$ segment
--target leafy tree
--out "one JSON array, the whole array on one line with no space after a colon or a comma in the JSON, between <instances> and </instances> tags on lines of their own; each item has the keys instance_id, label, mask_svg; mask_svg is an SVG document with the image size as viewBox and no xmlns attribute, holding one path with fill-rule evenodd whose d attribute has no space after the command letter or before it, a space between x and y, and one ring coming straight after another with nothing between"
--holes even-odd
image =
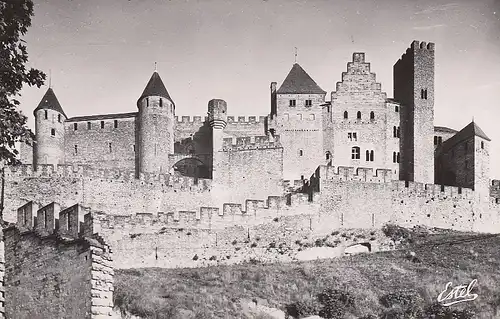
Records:
<instances>
[{"instance_id":1,"label":"leafy tree","mask_svg":"<svg viewBox=\"0 0 500 319\"><path fill-rule=\"evenodd\" d=\"M33 14L33 4L32 0L0 0L0 161L9 164L19 164L18 151L14 149L15 142L24 141L33 137L33 133L26 125L27 117L20 112L18 108L20 103L18 99L23 85L26 84L39 87L43 85L46 75L42 72L33 68L27 69L28 55L25 42L21 37L25 35L28 29L31 25L31 18Z\"/></svg>"}]
</instances>

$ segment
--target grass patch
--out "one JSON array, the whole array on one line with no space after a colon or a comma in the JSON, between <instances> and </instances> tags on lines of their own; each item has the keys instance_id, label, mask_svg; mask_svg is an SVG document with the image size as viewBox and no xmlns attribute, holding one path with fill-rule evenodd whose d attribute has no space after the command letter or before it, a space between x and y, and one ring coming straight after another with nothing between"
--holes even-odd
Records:
<instances>
[{"instance_id":1,"label":"grass patch","mask_svg":"<svg viewBox=\"0 0 500 319\"><path fill-rule=\"evenodd\" d=\"M433 318L500 318L500 238L481 235L452 232L443 232L436 234L423 234L398 228L389 233L405 244L401 250L308 262L264 265L255 260L246 264L189 269L160 269L156 268L121 270L115 270L115 305L122 310L144 318L182 318L182 311L188 311L198 318L243 318L241 300L256 298L267 300L268 305L288 312L311 315L318 313L340 315L346 314L352 318L405 318L410 312L414 318L422 319ZM436 304L437 297L448 281L452 281L453 285L468 284L473 278L478 280L475 291L479 296L476 300L447 307L442 307ZM407 257L410 252L420 261L416 263Z\"/></svg>"}]
</instances>

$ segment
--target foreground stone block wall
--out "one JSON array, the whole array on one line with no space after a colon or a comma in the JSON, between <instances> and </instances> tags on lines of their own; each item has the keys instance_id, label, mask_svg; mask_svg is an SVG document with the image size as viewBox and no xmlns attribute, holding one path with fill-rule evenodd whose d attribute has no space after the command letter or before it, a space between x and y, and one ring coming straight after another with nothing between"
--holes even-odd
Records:
<instances>
[{"instance_id":1,"label":"foreground stone block wall","mask_svg":"<svg viewBox=\"0 0 500 319\"><path fill-rule=\"evenodd\" d=\"M18 209L18 222L3 229L5 251L3 255L5 260L5 272L3 278L4 288L5 318L28 319L44 318L91 319L108 318L112 314L113 302L113 272L110 249L98 235L93 233L92 225L82 223L81 217L84 211L78 204L59 212L58 205L53 203L39 209L35 203L30 202Z\"/></svg>"}]
</instances>

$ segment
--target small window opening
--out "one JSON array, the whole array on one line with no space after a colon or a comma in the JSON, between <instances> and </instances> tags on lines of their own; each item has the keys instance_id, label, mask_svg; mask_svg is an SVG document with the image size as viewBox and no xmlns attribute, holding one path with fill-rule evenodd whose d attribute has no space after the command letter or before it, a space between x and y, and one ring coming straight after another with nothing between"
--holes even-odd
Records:
<instances>
[{"instance_id":1,"label":"small window opening","mask_svg":"<svg viewBox=\"0 0 500 319\"><path fill-rule=\"evenodd\" d=\"M366 159L364 160L369 161L370 159L370 151L368 150L366 150Z\"/></svg>"},{"instance_id":2,"label":"small window opening","mask_svg":"<svg viewBox=\"0 0 500 319\"><path fill-rule=\"evenodd\" d=\"M55 136L55 130L53 127L51 130L51 135L54 136Z\"/></svg>"},{"instance_id":3,"label":"small window opening","mask_svg":"<svg viewBox=\"0 0 500 319\"><path fill-rule=\"evenodd\" d=\"M481 141L481 149L484 149L484 143L485 142Z\"/></svg>"},{"instance_id":4,"label":"small window opening","mask_svg":"<svg viewBox=\"0 0 500 319\"><path fill-rule=\"evenodd\" d=\"M370 152L370 161L372 161L373 163L374 159L374 152L372 149Z\"/></svg>"},{"instance_id":5,"label":"small window opening","mask_svg":"<svg viewBox=\"0 0 500 319\"><path fill-rule=\"evenodd\" d=\"M87 122L87 126L88 130L91 130L91 122Z\"/></svg>"},{"instance_id":6,"label":"small window opening","mask_svg":"<svg viewBox=\"0 0 500 319\"><path fill-rule=\"evenodd\" d=\"M357 113L357 119L361 119L361 113L359 110Z\"/></svg>"},{"instance_id":7,"label":"small window opening","mask_svg":"<svg viewBox=\"0 0 500 319\"><path fill-rule=\"evenodd\" d=\"M312 105L312 100L306 100L305 103L306 108L307 107L311 107Z\"/></svg>"},{"instance_id":8,"label":"small window opening","mask_svg":"<svg viewBox=\"0 0 500 319\"><path fill-rule=\"evenodd\" d=\"M61 123L61 116L62 115L58 114L58 122Z\"/></svg>"},{"instance_id":9,"label":"small window opening","mask_svg":"<svg viewBox=\"0 0 500 319\"><path fill-rule=\"evenodd\" d=\"M348 113L346 110L344 113L344 119L348 119Z\"/></svg>"},{"instance_id":10,"label":"small window opening","mask_svg":"<svg viewBox=\"0 0 500 319\"><path fill-rule=\"evenodd\" d=\"M48 112L46 109L44 112L44 119L48 119Z\"/></svg>"},{"instance_id":11,"label":"small window opening","mask_svg":"<svg viewBox=\"0 0 500 319\"><path fill-rule=\"evenodd\" d=\"M373 111L371 111L370 114L370 119L373 120L375 119L375 115Z\"/></svg>"},{"instance_id":12,"label":"small window opening","mask_svg":"<svg viewBox=\"0 0 500 319\"><path fill-rule=\"evenodd\" d=\"M146 106L149 107L149 98L146 98Z\"/></svg>"},{"instance_id":13,"label":"small window opening","mask_svg":"<svg viewBox=\"0 0 500 319\"><path fill-rule=\"evenodd\" d=\"M76 131L78 128L78 124L76 123L74 123L74 130Z\"/></svg>"},{"instance_id":14,"label":"small window opening","mask_svg":"<svg viewBox=\"0 0 500 319\"><path fill-rule=\"evenodd\" d=\"M393 163L396 163L397 162L396 153L397 152L393 152Z\"/></svg>"},{"instance_id":15,"label":"small window opening","mask_svg":"<svg viewBox=\"0 0 500 319\"><path fill-rule=\"evenodd\" d=\"M101 129L104 129L105 123L104 121L101 121Z\"/></svg>"},{"instance_id":16,"label":"small window opening","mask_svg":"<svg viewBox=\"0 0 500 319\"><path fill-rule=\"evenodd\" d=\"M354 147L352 147L352 153L351 155L352 159L360 159L360 148L356 146Z\"/></svg>"},{"instance_id":17,"label":"small window opening","mask_svg":"<svg viewBox=\"0 0 500 319\"><path fill-rule=\"evenodd\" d=\"M395 107L395 112L399 112L399 108L396 104Z\"/></svg>"},{"instance_id":18,"label":"small window opening","mask_svg":"<svg viewBox=\"0 0 500 319\"><path fill-rule=\"evenodd\" d=\"M296 105L296 100L294 99L290 100L289 101L289 106L291 107L295 107Z\"/></svg>"},{"instance_id":19,"label":"small window opening","mask_svg":"<svg viewBox=\"0 0 500 319\"><path fill-rule=\"evenodd\" d=\"M118 120L114 120L114 128L118 128Z\"/></svg>"},{"instance_id":20,"label":"small window opening","mask_svg":"<svg viewBox=\"0 0 500 319\"><path fill-rule=\"evenodd\" d=\"M400 154L401 153L397 152L397 163L400 163Z\"/></svg>"},{"instance_id":21,"label":"small window opening","mask_svg":"<svg viewBox=\"0 0 500 319\"><path fill-rule=\"evenodd\" d=\"M77 155L78 153L78 146L76 145L74 145L74 154Z\"/></svg>"},{"instance_id":22,"label":"small window opening","mask_svg":"<svg viewBox=\"0 0 500 319\"><path fill-rule=\"evenodd\" d=\"M299 150L299 156L303 156L303 150Z\"/></svg>"},{"instance_id":23,"label":"small window opening","mask_svg":"<svg viewBox=\"0 0 500 319\"><path fill-rule=\"evenodd\" d=\"M326 153L326 160L329 160L331 156L331 154L328 150Z\"/></svg>"},{"instance_id":24,"label":"small window opening","mask_svg":"<svg viewBox=\"0 0 500 319\"><path fill-rule=\"evenodd\" d=\"M159 102L159 106L162 107L163 107L163 101L160 97Z\"/></svg>"},{"instance_id":25,"label":"small window opening","mask_svg":"<svg viewBox=\"0 0 500 319\"><path fill-rule=\"evenodd\" d=\"M108 143L109 152L112 153L112 143L110 143L112 142Z\"/></svg>"}]
</instances>

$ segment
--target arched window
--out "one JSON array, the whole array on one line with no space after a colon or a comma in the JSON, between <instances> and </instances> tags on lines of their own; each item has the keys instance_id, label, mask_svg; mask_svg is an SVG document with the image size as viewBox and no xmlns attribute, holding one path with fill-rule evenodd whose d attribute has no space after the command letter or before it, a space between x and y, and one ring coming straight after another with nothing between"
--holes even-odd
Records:
<instances>
[{"instance_id":1,"label":"arched window","mask_svg":"<svg viewBox=\"0 0 500 319\"><path fill-rule=\"evenodd\" d=\"M331 156L331 154L328 150L325 155L326 156L326 160L330 160Z\"/></svg>"},{"instance_id":2,"label":"arched window","mask_svg":"<svg viewBox=\"0 0 500 319\"><path fill-rule=\"evenodd\" d=\"M373 120L375 119L375 115L373 111L371 111L370 114L370 119Z\"/></svg>"},{"instance_id":3,"label":"arched window","mask_svg":"<svg viewBox=\"0 0 500 319\"><path fill-rule=\"evenodd\" d=\"M346 110L344 113L344 119L348 119L348 113Z\"/></svg>"},{"instance_id":4,"label":"arched window","mask_svg":"<svg viewBox=\"0 0 500 319\"><path fill-rule=\"evenodd\" d=\"M357 113L357 119L361 119L361 113L359 110Z\"/></svg>"},{"instance_id":5,"label":"arched window","mask_svg":"<svg viewBox=\"0 0 500 319\"><path fill-rule=\"evenodd\" d=\"M352 159L360 159L360 148L356 146L354 147L352 147Z\"/></svg>"},{"instance_id":6,"label":"arched window","mask_svg":"<svg viewBox=\"0 0 500 319\"><path fill-rule=\"evenodd\" d=\"M51 130L51 135L54 136L55 136L55 130L53 127Z\"/></svg>"},{"instance_id":7,"label":"arched window","mask_svg":"<svg viewBox=\"0 0 500 319\"><path fill-rule=\"evenodd\" d=\"M366 156L365 160L368 161L370 161L370 151L368 150L366 150Z\"/></svg>"},{"instance_id":8,"label":"arched window","mask_svg":"<svg viewBox=\"0 0 500 319\"><path fill-rule=\"evenodd\" d=\"M395 107L395 112L399 112L399 108L396 104Z\"/></svg>"},{"instance_id":9,"label":"arched window","mask_svg":"<svg viewBox=\"0 0 500 319\"><path fill-rule=\"evenodd\" d=\"M303 150L299 150L299 156L303 156Z\"/></svg>"},{"instance_id":10,"label":"arched window","mask_svg":"<svg viewBox=\"0 0 500 319\"><path fill-rule=\"evenodd\" d=\"M370 152L370 161L372 161L373 163L374 159L374 152L372 149Z\"/></svg>"}]
</instances>

